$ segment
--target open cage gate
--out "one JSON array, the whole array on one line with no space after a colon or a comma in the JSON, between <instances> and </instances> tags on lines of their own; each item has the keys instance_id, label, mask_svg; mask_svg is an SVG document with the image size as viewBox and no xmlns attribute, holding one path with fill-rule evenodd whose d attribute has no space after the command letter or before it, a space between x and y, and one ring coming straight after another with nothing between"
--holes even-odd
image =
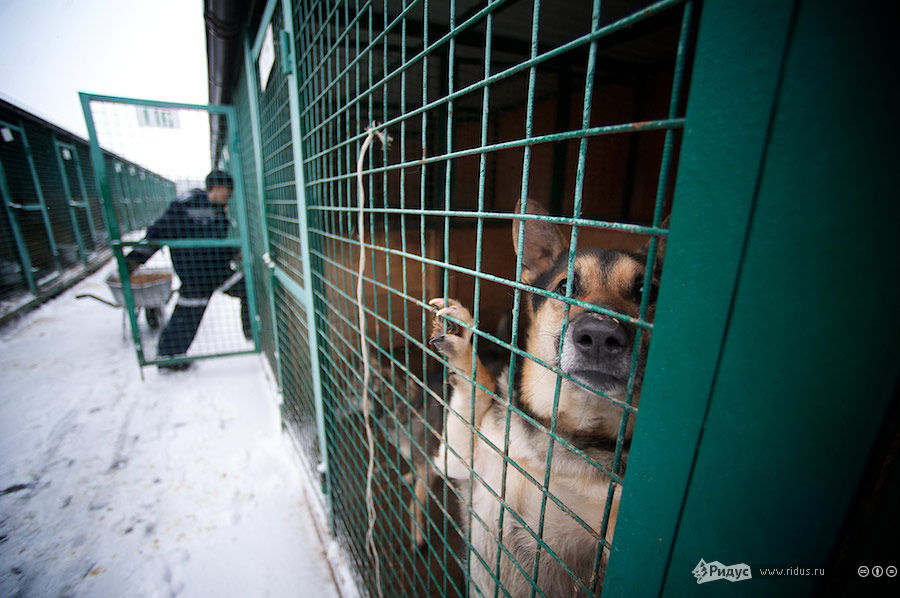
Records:
<instances>
[{"instance_id":1,"label":"open cage gate","mask_svg":"<svg viewBox=\"0 0 900 598\"><path fill-rule=\"evenodd\" d=\"M81 102L90 138L91 160L117 270L106 278L116 306L124 308L139 365L169 365L188 361L259 352L259 335L254 278L250 248L235 110L230 106L196 105L112 97L81 93ZM205 194L206 176L214 168L233 171L233 197L218 206ZM175 288L176 274L181 283Z\"/></svg>"},{"instance_id":2,"label":"open cage gate","mask_svg":"<svg viewBox=\"0 0 900 598\"><path fill-rule=\"evenodd\" d=\"M548 290L523 281L523 236L510 235L515 221L558 225L571 251L565 265L571 280L577 248L617 248L641 256L642 287L651 288L666 230L661 223L671 204L697 14L691 1L670 0L634 6L587 4L562 12L540 2L268 2L243 46L244 59L233 97L241 140L251 250L257 275L262 344L278 375L286 422L322 488L332 532L341 540L367 593L389 595L510 595L503 582L511 575L524 582L530 595L546 595L540 576L561 575L573 596L597 593L605 570L629 431L638 412L635 389L640 380L640 349L653 331L651 293L644 293L631 316L579 301L572 284ZM504 406L507 440L497 447L469 424L473 441L487 442L502 462L503 480L517 476L539 492L539 510L526 517L510 504L505 483L492 488L471 469L468 490L447 478L447 460L462 456L436 457L448 421L467 421L468 415L452 408L445 380L452 370L430 344L435 298L458 299L472 311L473 349L498 379L512 385L523 360L536 362L555 383L554 405L558 403L562 379L584 387L557 367L559 353L544 360L524 350L524 303L533 294L619 320L636 329L626 395L620 398L598 395L616 408L615 462L600 464L557 428L557 407L546 421L536 419L499 390L491 398ZM553 451L573 454L612 482L589 516L551 491ZM472 544L473 526L490 527L471 505L472 484L482 484L507 520L524 533L511 539L499 531L488 555ZM568 518L593 541L589 566L571 564L561 549L543 538L547 512ZM544 440L541 474L535 476L508 455L511 418L517 418ZM365 196L363 230L358 227L357 161L369 129L392 137L391 143L373 142L361 165ZM516 211L516 203L530 199L548 206L549 216ZM362 304L356 299L360 251L366 252ZM520 563L507 546L513 541L534 546ZM468 584L475 577L489 580L488 585ZM360 332L370 355L362 358ZM367 530L373 518L372 543L367 543Z\"/></svg>"}]
</instances>

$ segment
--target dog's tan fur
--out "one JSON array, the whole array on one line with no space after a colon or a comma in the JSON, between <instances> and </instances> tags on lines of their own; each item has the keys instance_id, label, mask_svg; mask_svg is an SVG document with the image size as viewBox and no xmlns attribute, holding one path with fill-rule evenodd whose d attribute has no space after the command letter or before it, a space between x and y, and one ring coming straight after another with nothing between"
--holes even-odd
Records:
<instances>
[{"instance_id":1,"label":"dog's tan fur","mask_svg":"<svg viewBox=\"0 0 900 598\"><path fill-rule=\"evenodd\" d=\"M444 474L462 487L463 496L471 495L473 515L466 523L471 531L472 549L468 559L472 583L484 595L494 595L501 494L510 508L537 534L544 496L539 487L512 466L506 466L505 490L501 485L504 471L502 453L506 445L507 407L488 392L507 398L550 430L557 384L561 385L556 408L556 432L610 472L614 468L614 448L622 420L622 409L611 401L563 378L528 358L520 360L518 377L510 394L504 389L504 375L495 380L477 357L473 375L472 316L458 301L435 299L430 304L438 309L432 342L454 371L449 381L453 389L444 438L435 462L448 465ZM611 492L613 498L606 529L606 542L611 541L618 511L620 489L604 472L560 444L554 443L548 491L597 533L593 536L549 498L544 506L543 541L587 587L599 587L606 565L606 550L597 566L598 541L604 522L604 510ZM527 318L524 347L527 353L574 376L596 376L606 397L624 401L626 376L619 373L626 360L630 363L632 348L618 352L594 372L569 332L560 358L560 340L565 314L563 301L526 296ZM643 280L644 266L642 256L624 252L578 252L573 265L577 283L571 294L578 300L636 318L640 307L634 296L635 285ZM523 257L523 282L561 293L566 281L567 242L555 225L526 219ZM500 560L499 580L512 597L529 596L538 542L507 509L503 517L502 543L519 567L503 551ZM513 413L509 419L508 456L541 485L545 479L550 437ZM587 593L545 548L540 550L538 585L547 596L579 596ZM570 305L568 317L570 329L579 321L612 329L625 324ZM635 418L628 417L618 474L622 474ZM426 498L425 485L419 482L415 491L421 505ZM414 527L421 542L422 512L413 509L418 520ZM633 405L640 399L640 370L634 386ZM528 213L545 214L542 207L530 200ZM637 354L644 358L647 340L646 333ZM517 246L519 229L516 221L513 227L513 243ZM474 428L501 452L470 431ZM457 327L448 317L464 323Z\"/></svg>"}]
</instances>

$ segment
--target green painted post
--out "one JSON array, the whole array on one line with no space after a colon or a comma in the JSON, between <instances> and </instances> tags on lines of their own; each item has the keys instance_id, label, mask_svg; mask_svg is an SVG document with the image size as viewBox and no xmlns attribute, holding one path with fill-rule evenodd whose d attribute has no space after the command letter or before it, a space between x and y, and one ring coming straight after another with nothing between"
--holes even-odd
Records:
<instances>
[{"instance_id":1,"label":"green painted post","mask_svg":"<svg viewBox=\"0 0 900 598\"><path fill-rule=\"evenodd\" d=\"M121 163L116 160L111 158L112 163L111 200L114 207L114 214L116 214L115 208L122 205L122 199L124 195L124 191L119 176L121 168ZM101 199L100 203L101 211L108 233L111 230L107 218L107 212L104 207Z\"/></svg>"},{"instance_id":2,"label":"green painted post","mask_svg":"<svg viewBox=\"0 0 900 598\"><path fill-rule=\"evenodd\" d=\"M138 216L137 209L139 200L135 176L136 170L134 164L128 164L123 173L126 192L126 211L128 215L129 230L134 231L141 228L141 223Z\"/></svg>"},{"instance_id":3,"label":"green painted post","mask_svg":"<svg viewBox=\"0 0 900 598\"><path fill-rule=\"evenodd\" d=\"M59 274L62 272L62 267L52 228L46 203L37 173L33 158L33 154L23 124L20 123L19 130L21 136L30 173L34 186L40 208L42 219L56 268Z\"/></svg>"},{"instance_id":4,"label":"green painted post","mask_svg":"<svg viewBox=\"0 0 900 598\"><path fill-rule=\"evenodd\" d=\"M149 224L147 210L146 174L142 168L138 168L134 176L136 191L136 211L138 228L144 228Z\"/></svg>"},{"instance_id":5,"label":"green painted post","mask_svg":"<svg viewBox=\"0 0 900 598\"><path fill-rule=\"evenodd\" d=\"M301 139L299 101L296 70L296 64L292 63L288 79L294 171L297 194L299 227L301 243L301 258L303 263L304 295L305 309L307 317L307 328L309 332L309 344L312 384L314 395L321 466L324 472L325 486L323 491L328 503L328 510L331 511L330 483L329 464L323 402L318 340L309 243L310 238L307 220L306 180L303 166L304 160ZM281 0L285 28L288 32L290 41L294 39L292 0Z\"/></svg>"},{"instance_id":6,"label":"green painted post","mask_svg":"<svg viewBox=\"0 0 900 598\"><path fill-rule=\"evenodd\" d=\"M121 194L118 200L124 217L122 223L126 228L126 233L135 230L136 226L132 206L133 193L131 184L130 165L120 162L122 169L117 171L117 181Z\"/></svg>"},{"instance_id":7,"label":"green painted post","mask_svg":"<svg viewBox=\"0 0 900 598\"><path fill-rule=\"evenodd\" d=\"M870 457L881 461L884 456L869 454L891 404L896 402L900 355L896 349L900 317L890 304L897 295L900 260L893 229L900 216L896 170L900 117L895 105L885 100L900 95L900 81L884 71L884 58L900 54L894 5L875 3L847 18L846 4L835 0L797 1L779 74L779 87L767 129L766 150L758 172L752 212L708 408L664 590L666 595L680 595L697 584L684 570L696 566L701 554L728 564L733 559L753 565L754 580L734 585L732 596L815 595L832 581L818 576L766 577L758 567L794 566L825 569L827 575L848 574L853 581L844 595L892 595L898 587L896 578L862 579L855 570L860 565L889 565L885 562L850 562L848 571L834 570L831 563L850 505ZM887 560L898 553L888 545L879 557ZM847 226L852 214L864 215L860 223ZM875 281L878 292L859 292Z\"/></svg>"},{"instance_id":8,"label":"green painted post","mask_svg":"<svg viewBox=\"0 0 900 598\"><path fill-rule=\"evenodd\" d=\"M238 127L233 106L227 106L224 113L227 121L229 139L228 144L230 156L230 170L234 183L234 191L232 199L237 211L237 219L241 234L241 261L244 274L249 313L253 315L250 319L255 352L260 350L260 332L259 327L257 303L251 260L252 255L249 239L249 226L247 216L246 199L244 191L243 171L239 146Z\"/></svg>"},{"instance_id":9,"label":"green painted post","mask_svg":"<svg viewBox=\"0 0 900 598\"><path fill-rule=\"evenodd\" d=\"M5 171L0 161L0 192L2 192L4 206L12 231L26 284L30 292L37 297L38 289L34 276L34 272L29 252L15 213L13 211L13 198L7 182Z\"/></svg>"},{"instance_id":10,"label":"green painted post","mask_svg":"<svg viewBox=\"0 0 900 598\"><path fill-rule=\"evenodd\" d=\"M146 364L141 341L133 295L130 283L130 276L123 254L120 230L107 179L106 166L103 152L99 145L90 104L101 97L80 92L79 94L90 142L90 151L97 187L103 208L105 212L111 248L116 259L129 321L133 340L139 365L142 366Z\"/></svg>"},{"instance_id":11,"label":"green painted post","mask_svg":"<svg viewBox=\"0 0 900 598\"><path fill-rule=\"evenodd\" d=\"M900 370L893 341L900 332L897 314L883 308L883 296L894 296L897 282L884 276L900 269L890 229L900 216L895 200L898 115L882 98L897 95L896 79L884 78L878 60L898 52L885 9L864 11L850 22L837 2L737 3L706 1L703 9L668 246L649 359L604 596L684 595L726 590L731 595L811 595L823 579L811 576L762 580L760 566L825 567ZM750 564L754 580L699 586L690 572L700 560ZM842 316L851 304L855 313L878 314L877 326ZM868 215L865 226L846 226L847 210ZM872 281L885 281L888 293L858 293ZM860 113L877 126L859 127Z\"/></svg>"},{"instance_id":12,"label":"green painted post","mask_svg":"<svg viewBox=\"0 0 900 598\"><path fill-rule=\"evenodd\" d=\"M259 87L253 56L257 56L250 46L250 38L248 33L244 39L244 67L246 75L248 101L251 119L251 129L254 157L256 164L256 185L260 211L260 233L265 249L269 251L270 243L266 216L262 148L261 142L259 118L259 107L257 91ZM282 369L277 318L277 311L274 294L274 264L270 261L265 264L269 274L267 299L269 304L269 312L273 320L272 324L275 364L275 374L279 392L283 391Z\"/></svg>"},{"instance_id":13,"label":"green painted post","mask_svg":"<svg viewBox=\"0 0 900 598\"><path fill-rule=\"evenodd\" d=\"M83 207L86 212L90 234L96 250L98 239L98 235L94 223L86 186L76 146L71 146L74 161L80 190L82 199Z\"/></svg>"},{"instance_id":14,"label":"green painted post","mask_svg":"<svg viewBox=\"0 0 900 598\"><path fill-rule=\"evenodd\" d=\"M62 182L65 199L80 257L86 267L88 263L88 257L82 237L75 210L76 207L81 207L75 200L72 194L65 166L65 161L62 152L65 149L70 152L70 159L71 161L74 148L70 145L59 142L54 135L53 142L58 166Z\"/></svg>"}]
</instances>

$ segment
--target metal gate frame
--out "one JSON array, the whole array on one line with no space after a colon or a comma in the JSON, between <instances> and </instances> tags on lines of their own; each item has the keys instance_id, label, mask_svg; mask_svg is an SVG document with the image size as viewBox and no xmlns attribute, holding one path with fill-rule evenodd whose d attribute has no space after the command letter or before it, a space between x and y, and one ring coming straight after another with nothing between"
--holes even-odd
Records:
<instances>
[{"instance_id":1,"label":"metal gate frame","mask_svg":"<svg viewBox=\"0 0 900 598\"><path fill-rule=\"evenodd\" d=\"M221 105L200 105L108 96L81 92L79 94L89 135L91 158L110 240L110 245L116 260L136 354L140 366L165 364L258 353L260 349L259 324L252 270L247 259L243 264L243 271L247 293L254 348L250 350L168 359L147 359L144 354L128 269L122 248L141 245L142 241L123 241L121 235L108 177L103 151L100 146L91 108L91 102L104 102L169 109L195 110L223 116L228 126L228 138L227 145L233 164L234 191L232 198L237 216L240 235L239 239L163 239L156 241L161 245L172 247L239 247L245 257L250 255L247 215L244 200L244 186L241 165L235 112L233 106ZM134 219L134 211L130 210L129 217Z\"/></svg>"}]
</instances>

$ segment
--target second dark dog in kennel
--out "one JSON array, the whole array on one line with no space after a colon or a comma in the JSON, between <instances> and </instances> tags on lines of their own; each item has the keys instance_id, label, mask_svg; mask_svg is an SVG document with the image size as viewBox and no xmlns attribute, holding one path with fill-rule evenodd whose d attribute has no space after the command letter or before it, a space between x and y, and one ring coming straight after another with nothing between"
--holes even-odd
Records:
<instances>
[{"instance_id":1,"label":"second dark dog in kennel","mask_svg":"<svg viewBox=\"0 0 900 598\"><path fill-rule=\"evenodd\" d=\"M634 354L638 360L632 405L638 404L649 334L643 334L637 353L633 350L637 333L632 324L573 305L569 307L568 324L562 339L565 303L552 297L530 293L523 298L528 318L520 334L520 346L530 355L560 370L581 384L562 378L532 359L518 358L512 392L505 389L506 374L493 375L477 357L473 376L472 330L454 325L445 315L472 327L472 315L457 301L431 300L438 310L431 342L456 372L448 378L453 390L446 426L445 443L440 445L435 463L447 463L446 476L462 487L461 496L471 496L472 514L465 523L472 533L469 560L471 582L482 595L493 595L502 484L507 408L483 389L505 398L548 430L556 413L555 433L609 472L613 470L615 449L623 411L613 400L624 401ZM538 586L547 596L578 596L587 594L559 562L563 563L588 587L600 587L606 566L606 550L598 564L598 541L609 491L614 493L605 540L611 541L621 491L602 470L559 443L553 447L549 492L597 533L593 536L551 499L544 503L542 538L547 547L540 550ZM637 319L644 288L646 256L636 252L578 248L574 261L571 298ZM542 514L542 484L546 475L549 435L517 415L509 416L509 457L539 483L535 484L512 466L506 467L505 502L536 534ZM557 225L534 219L524 220L523 279L525 283L561 296L566 294L569 246ZM531 577L539 543L509 511L503 519L502 542L509 552L500 557L499 581L511 597L526 596L532 592ZM623 474L634 423L632 416L626 425L618 475ZM528 214L547 214L538 203L528 201ZM652 321L655 299L655 281L647 316ZM519 221L513 221L513 243L517 248ZM472 433L473 427L496 448Z\"/></svg>"}]
</instances>

